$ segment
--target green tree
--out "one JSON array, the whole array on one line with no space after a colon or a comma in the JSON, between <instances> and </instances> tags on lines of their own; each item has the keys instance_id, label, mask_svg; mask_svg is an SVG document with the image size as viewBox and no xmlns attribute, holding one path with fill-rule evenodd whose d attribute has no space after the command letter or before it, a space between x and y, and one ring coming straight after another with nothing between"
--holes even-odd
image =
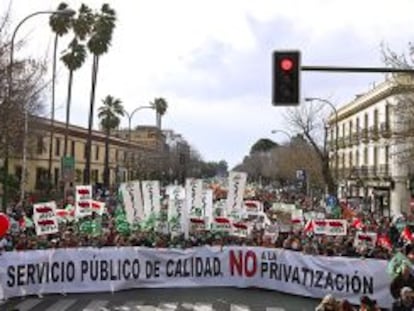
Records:
<instances>
[{"instance_id":1,"label":"green tree","mask_svg":"<svg viewBox=\"0 0 414 311\"><path fill-rule=\"evenodd\" d=\"M155 110L156 114L156 124L157 128L161 129L162 118L165 114L168 108L168 104L166 100L163 98L155 98L153 102L150 103L150 106Z\"/></svg>"},{"instance_id":2,"label":"green tree","mask_svg":"<svg viewBox=\"0 0 414 311\"><path fill-rule=\"evenodd\" d=\"M105 142L105 148L104 171L104 186L109 188L110 179L109 156L109 138L111 130L118 128L120 124L120 117L124 116L124 109L121 100L117 99L108 94L102 102L102 106L98 109L98 115L102 129L104 130L106 135Z\"/></svg>"},{"instance_id":3,"label":"green tree","mask_svg":"<svg viewBox=\"0 0 414 311\"><path fill-rule=\"evenodd\" d=\"M90 182L90 169L91 159L92 137L93 120L94 116L95 95L96 89L99 65L99 60L101 56L107 53L112 41L113 31L115 27L116 13L108 4L103 4L100 13L94 14L93 22L91 32L87 45L89 50L93 56L92 69L92 77L90 95L90 100L87 141L86 152L85 176L84 181L88 185Z\"/></svg>"},{"instance_id":4,"label":"green tree","mask_svg":"<svg viewBox=\"0 0 414 311\"><path fill-rule=\"evenodd\" d=\"M257 152L267 152L274 148L278 146L278 144L269 139L263 138L261 139L260 139L252 146L250 150L250 154L253 154Z\"/></svg>"},{"instance_id":5,"label":"green tree","mask_svg":"<svg viewBox=\"0 0 414 311\"><path fill-rule=\"evenodd\" d=\"M63 36L68 33L71 27L71 23L73 19L72 16L59 14L52 14L49 20L49 24L52 30L55 34L53 56L52 81L51 118L51 125L49 145L48 173L49 186L51 185L52 175L51 177L52 171L53 145L54 137L55 105L55 87L57 60L57 54L59 38ZM68 9L68 5L63 2L58 5L57 11L59 11ZM50 192L50 186L48 190Z\"/></svg>"}]
</instances>

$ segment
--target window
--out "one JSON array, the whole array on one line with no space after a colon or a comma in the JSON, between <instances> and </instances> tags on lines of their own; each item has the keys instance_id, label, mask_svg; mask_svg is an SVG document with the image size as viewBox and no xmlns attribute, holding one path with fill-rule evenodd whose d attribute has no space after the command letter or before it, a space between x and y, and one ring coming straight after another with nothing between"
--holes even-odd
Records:
<instances>
[{"instance_id":1,"label":"window","mask_svg":"<svg viewBox=\"0 0 414 311\"><path fill-rule=\"evenodd\" d=\"M378 111L376 108L374 111L374 129L377 129L378 127Z\"/></svg>"},{"instance_id":2,"label":"window","mask_svg":"<svg viewBox=\"0 0 414 311\"><path fill-rule=\"evenodd\" d=\"M45 169L41 167L37 167L36 170L36 182L35 186L36 190L40 190L44 188L46 186L46 182L48 177L48 171Z\"/></svg>"},{"instance_id":3,"label":"window","mask_svg":"<svg viewBox=\"0 0 414 311\"><path fill-rule=\"evenodd\" d=\"M345 131L345 124L342 124L342 137L345 137L346 136Z\"/></svg>"},{"instance_id":4,"label":"window","mask_svg":"<svg viewBox=\"0 0 414 311\"><path fill-rule=\"evenodd\" d=\"M60 156L61 152L61 140L60 138L56 138L55 140L56 144L55 149L55 154L56 156Z\"/></svg>"},{"instance_id":5,"label":"window","mask_svg":"<svg viewBox=\"0 0 414 311\"><path fill-rule=\"evenodd\" d=\"M118 162L119 160L119 151L117 148L115 151L115 161Z\"/></svg>"},{"instance_id":6,"label":"window","mask_svg":"<svg viewBox=\"0 0 414 311\"><path fill-rule=\"evenodd\" d=\"M92 171L92 180L94 183L98 183L99 182L98 177L99 179L99 170L95 169L93 170Z\"/></svg>"},{"instance_id":7,"label":"window","mask_svg":"<svg viewBox=\"0 0 414 311\"><path fill-rule=\"evenodd\" d=\"M87 157L87 143L84 143L84 159L88 158Z\"/></svg>"},{"instance_id":8,"label":"window","mask_svg":"<svg viewBox=\"0 0 414 311\"><path fill-rule=\"evenodd\" d=\"M356 132L359 133L360 129L360 122L359 118L356 118Z\"/></svg>"},{"instance_id":9,"label":"window","mask_svg":"<svg viewBox=\"0 0 414 311\"><path fill-rule=\"evenodd\" d=\"M389 146L387 146L389 145L385 146L385 164L387 164L388 166L389 162L389 156L390 158L389 153Z\"/></svg>"},{"instance_id":10,"label":"window","mask_svg":"<svg viewBox=\"0 0 414 311\"><path fill-rule=\"evenodd\" d=\"M55 168L54 171L54 184L57 185L58 185L59 181L60 174L59 169L60 168Z\"/></svg>"},{"instance_id":11,"label":"window","mask_svg":"<svg viewBox=\"0 0 414 311\"><path fill-rule=\"evenodd\" d=\"M71 156L74 157L75 157L75 151L76 143L75 141L71 141Z\"/></svg>"},{"instance_id":12,"label":"window","mask_svg":"<svg viewBox=\"0 0 414 311\"><path fill-rule=\"evenodd\" d=\"M359 150L356 150L355 158L356 166L357 167L359 167L360 163L359 156Z\"/></svg>"},{"instance_id":13,"label":"window","mask_svg":"<svg viewBox=\"0 0 414 311\"><path fill-rule=\"evenodd\" d=\"M385 121L386 127L388 130L390 123L390 105L388 104L386 104L385 109Z\"/></svg>"},{"instance_id":14,"label":"window","mask_svg":"<svg viewBox=\"0 0 414 311\"><path fill-rule=\"evenodd\" d=\"M349 168L352 168L353 166L353 155L352 151L350 152L349 153Z\"/></svg>"},{"instance_id":15,"label":"window","mask_svg":"<svg viewBox=\"0 0 414 311\"><path fill-rule=\"evenodd\" d=\"M39 154L39 155L43 153L44 149L44 143L43 136L38 136L37 139L37 154Z\"/></svg>"},{"instance_id":16,"label":"window","mask_svg":"<svg viewBox=\"0 0 414 311\"><path fill-rule=\"evenodd\" d=\"M377 146L374 146L373 152L374 162L374 167L375 169L378 165L378 150Z\"/></svg>"},{"instance_id":17,"label":"window","mask_svg":"<svg viewBox=\"0 0 414 311\"><path fill-rule=\"evenodd\" d=\"M364 150L363 159L363 163L364 165L368 165L368 147L365 147Z\"/></svg>"},{"instance_id":18,"label":"window","mask_svg":"<svg viewBox=\"0 0 414 311\"><path fill-rule=\"evenodd\" d=\"M96 147L95 160L99 161L99 150L100 152L99 147L97 144Z\"/></svg>"},{"instance_id":19,"label":"window","mask_svg":"<svg viewBox=\"0 0 414 311\"><path fill-rule=\"evenodd\" d=\"M368 119L369 121L368 116L367 112L364 116L364 129L368 129Z\"/></svg>"}]
</instances>

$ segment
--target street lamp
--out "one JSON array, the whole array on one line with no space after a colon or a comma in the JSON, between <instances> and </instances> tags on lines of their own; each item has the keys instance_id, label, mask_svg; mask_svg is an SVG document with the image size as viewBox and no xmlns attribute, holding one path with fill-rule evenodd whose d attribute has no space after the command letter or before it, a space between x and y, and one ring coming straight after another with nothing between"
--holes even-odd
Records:
<instances>
[{"instance_id":1,"label":"street lamp","mask_svg":"<svg viewBox=\"0 0 414 311\"><path fill-rule=\"evenodd\" d=\"M135 113L141 110L146 109L154 109L154 107L152 106L140 106L136 108L130 113L124 109L124 113L125 113L128 119L128 141L129 145L131 143L132 125L132 119ZM128 167L128 172L127 177L129 174L129 169ZM129 178L128 179L129 181Z\"/></svg>"},{"instance_id":2,"label":"street lamp","mask_svg":"<svg viewBox=\"0 0 414 311\"><path fill-rule=\"evenodd\" d=\"M287 131L276 129L275 129L270 132L273 134L281 133L284 134L288 137L289 141L293 140L292 139L291 133L290 135Z\"/></svg>"},{"instance_id":3,"label":"street lamp","mask_svg":"<svg viewBox=\"0 0 414 311\"><path fill-rule=\"evenodd\" d=\"M304 99L307 102L318 101L326 104L330 106L334 112L335 116L335 166L335 174L337 179L338 179L339 173L339 161L338 157L339 147L338 138L339 134L338 117L338 113L337 109L333 104L333 103L325 99L314 97L309 97Z\"/></svg>"},{"instance_id":4,"label":"street lamp","mask_svg":"<svg viewBox=\"0 0 414 311\"><path fill-rule=\"evenodd\" d=\"M10 54L8 77L8 101L10 105L12 99L13 93L13 77L14 55L14 48L15 40L17 32L24 23L29 19L35 16L40 15L46 14L50 15L53 14L57 14L69 16L73 16L76 12L70 9L63 9L65 10L51 11L41 11L35 12L27 16L19 22L19 23L15 28L11 37ZM24 111L24 126L23 149L22 165L21 186L21 201L23 202L25 194L25 183L27 160L27 145L28 123L28 110L25 106ZM6 150L7 148L4 166L4 181L3 186L4 190L3 197L5 203L7 204L7 197L8 187L7 183L8 167L8 151L9 145L8 132L6 128L7 133L6 134Z\"/></svg>"}]
</instances>

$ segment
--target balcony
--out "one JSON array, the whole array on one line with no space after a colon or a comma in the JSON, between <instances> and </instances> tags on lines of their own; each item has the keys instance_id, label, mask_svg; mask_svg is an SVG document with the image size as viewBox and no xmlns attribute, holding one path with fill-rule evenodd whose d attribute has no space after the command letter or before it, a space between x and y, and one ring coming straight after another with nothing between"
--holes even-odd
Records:
<instances>
[{"instance_id":1,"label":"balcony","mask_svg":"<svg viewBox=\"0 0 414 311\"><path fill-rule=\"evenodd\" d=\"M381 137L386 138L390 138L391 136L391 131L389 125L389 123L388 122L384 122L380 124L380 133Z\"/></svg>"},{"instance_id":2,"label":"balcony","mask_svg":"<svg viewBox=\"0 0 414 311\"><path fill-rule=\"evenodd\" d=\"M362 178L366 178L370 175L367 174L369 173L368 166L364 165L360 167L359 170L359 176Z\"/></svg>"},{"instance_id":3,"label":"balcony","mask_svg":"<svg viewBox=\"0 0 414 311\"><path fill-rule=\"evenodd\" d=\"M354 132L356 133L352 133L351 138L351 144L355 146L359 144L359 136L358 132Z\"/></svg>"},{"instance_id":4,"label":"balcony","mask_svg":"<svg viewBox=\"0 0 414 311\"><path fill-rule=\"evenodd\" d=\"M377 176L381 178L386 178L390 177L390 173L389 166L388 164L381 164L378 169Z\"/></svg>"},{"instance_id":5,"label":"balcony","mask_svg":"<svg viewBox=\"0 0 414 311\"><path fill-rule=\"evenodd\" d=\"M344 141L345 147L352 147L352 135L351 135L344 137Z\"/></svg>"},{"instance_id":6,"label":"balcony","mask_svg":"<svg viewBox=\"0 0 414 311\"><path fill-rule=\"evenodd\" d=\"M340 137L339 139L338 137L338 148L340 149L345 148L345 139L344 137Z\"/></svg>"},{"instance_id":7,"label":"balcony","mask_svg":"<svg viewBox=\"0 0 414 311\"><path fill-rule=\"evenodd\" d=\"M364 143L368 143L369 141L368 133L368 129L362 129L360 132L360 140Z\"/></svg>"},{"instance_id":8,"label":"balcony","mask_svg":"<svg viewBox=\"0 0 414 311\"><path fill-rule=\"evenodd\" d=\"M372 141L377 141L379 139L379 135L378 126L373 126L369 128L369 139L374 140Z\"/></svg>"},{"instance_id":9,"label":"balcony","mask_svg":"<svg viewBox=\"0 0 414 311\"><path fill-rule=\"evenodd\" d=\"M373 178L377 177L377 167L375 166L369 166L368 169L368 174L367 172L368 177Z\"/></svg>"}]
</instances>

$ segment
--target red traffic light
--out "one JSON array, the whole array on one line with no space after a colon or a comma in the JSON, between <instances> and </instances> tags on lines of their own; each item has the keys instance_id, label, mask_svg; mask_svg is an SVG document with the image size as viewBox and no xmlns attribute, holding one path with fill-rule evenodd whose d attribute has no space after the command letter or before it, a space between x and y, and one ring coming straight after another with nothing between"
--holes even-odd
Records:
<instances>
[{"instance_id":1,"label":"red traffic light","mask_svg":"<svg viewBox=\"0 0 414 311\"><path fill-rule=\"evenodd\" d=\"M293 60L289 58L285 58L280 61L280 68L284 71L289 71L293 69L294 65L293 61L291 61Z\"/></svg>"}]
</instances>

